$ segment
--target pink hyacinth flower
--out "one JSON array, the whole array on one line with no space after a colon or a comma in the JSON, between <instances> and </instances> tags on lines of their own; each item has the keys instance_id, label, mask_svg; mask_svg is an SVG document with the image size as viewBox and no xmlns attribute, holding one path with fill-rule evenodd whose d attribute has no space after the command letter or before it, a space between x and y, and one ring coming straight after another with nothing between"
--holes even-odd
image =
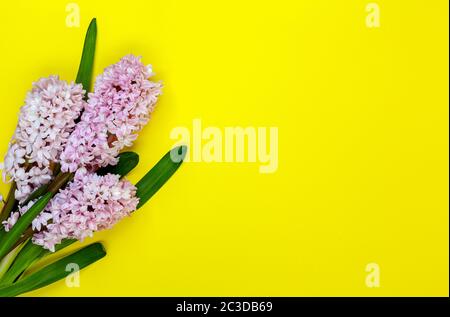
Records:
<instances>
[{"instance_id":1,"label":"pink hyacinth flower","mask_svg":"<svg viewBox=\"0 0 450 317\"><path fill-rule=\"evenodd\" d=\"M124 57L117 63L105 69L104 73L98 76L94 88L94 92L89 94L89 101L79 123L69 139L66 147L61 156L61 169L65 172L74 172L81 167L85 167L90 171L94 171L98 168L108 165L113 165L117 163L117 156L124 147L131 146L138 133L148 121L151 113L161 92L162 84L148 80L152 75L151 69L143 64L137 56L129 55Z\"/></svg>"},{"instance_id":2,"label":"pink hyacinth flower","mask_svg":"<svg viewBox=\"0 0 450 317\"><path fill-rule=\"evenodd\" d=\"M49 182L52 177L52 163L59 163L60 155L65 146L69 136L75 127L75 121L79 116L86 103L83 101L84 91L80 84L68 83L62 80L57 76L52 76L38 80L33 85L33 89L27 94L25 105L21 107L17 126L9 146L4 162L1 167L3 171L3 177L6 182L7 175L17 184L15 195L16 200L23 201L31 193L40 186Z\"/></svg>"},{"instance_id":3,"label":"pink hyacinth flower","mask_svg":"<svg viewBox=\"0 0 450 317\"><path fill-rule=\"evenodd\" d=\"M139 200L136 196L136 187L126 180L121 180L119 175L108 174L104 176L100 176L89 172L82 168L76 172L74 180L63 190L60 191L50 202L47 206L44 212L52 221L45 225L43 230L34 234L32 240L34 244L40 245L49 250L54 251L55 245L60 243L64 239L73 239L82 240L87 237L91 237L94 232L110 228L116 223L136 209Z\"/></svg>"}]
</instances>

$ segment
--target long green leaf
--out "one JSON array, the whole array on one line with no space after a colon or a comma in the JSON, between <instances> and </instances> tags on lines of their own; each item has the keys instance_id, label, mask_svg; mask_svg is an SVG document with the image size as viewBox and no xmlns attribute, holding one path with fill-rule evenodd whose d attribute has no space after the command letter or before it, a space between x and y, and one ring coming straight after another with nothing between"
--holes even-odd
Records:
<instances>
[{"instance_id":1,"label":"long green leaf","mask_svg":"<svg viewBox=\"0 0 450 317\"><path fill-rule=\"evenodd\" d=\"M38 271L22 279L11 285L0 287L0 296L16 296L51 284L67 276L72 272L66 270L68 264L76 263L80 269L81 269L97 261L106 255L106 251L101 243L94 243L81 249L70 255L66 256L59 260L46 266Z\"/></svg>"},{"instance_id":2,"label":"long green leaf","mask_svg":"<svg viewBox=\"0 0 450 317\"><path fill-rule=\"evenodd\" d=\"M9 269L0 281L0 286L10 284L14 282L26 270L34 263L45 256L52 253L38 245L35 245L30 239L24 246L20 252L17 256ZM55 252L61 250L77 241L78 240L72 239L65 239L59 244L55 245Z\"/></svg>"},{"instance_id":3,"label":"long green leaf","mask_svg":"<svg viewBox=\"0 0 450 317\"><path fill-rule=\"evenodd\" d=\"M140 200L137 208L141 207L160 189L175 172L179 168L182 163L187 151L187 146L180 146L176 147L170 151L136 184L137 190L137 196Z\"/></svg>"},{"instance_id":4,"label":"long green leaf","mask_svg":"<svg viewBox=\"0 0 450 317\"><path fill-rule=\"evenodd\" d=\"M43 210L49 201L53 197L52 193L47 193L38 200L33 205L24 215L20 217L16 223L11 229L10 231L4 234L0 243L0 260L8 253L14 245L20 238L23 233L28 227L32 222L35 217Z\"/></svg>"},{"instance_id":5,"label":"long green leaf","mask_svg":"<svg viewBox=\"0 0 450 317\"><path fill-rule=\"evenodd\" d=\"M8 270L11 265L14 261L16 257L23 247L23 244L20 244L17 246L3 258L0 262L0 277L4 277L5 274Z\"/></svg>"},{"instance_id":6,"label":"long green leaf","mask_svg":"<svg viewBox=\"0 0 450 317\"><path fill-rule=\"evenodd\" d=\"M99 175L105 175L109 173L119 175L122 177L126 176L129 172L135 168L139 162L139 155L134 152L124 152L118 155L119 162L115 165L110 165L106 167L99 169L96 173Z\"/></svg>"},{"instance_id":7,"label":"long green leaf","mask_svg":"<svg viewBox=\"0 0 450 317\"><path fill-rule=\"evenodd\" d=\"M31 201L42 196L42 195L46 193L50 184L46 184L42 185L33 192L30 195L21 205L25 205L29 203Z\"/></svg>"},{"instance_id":8,"label":"long green leaf","mask_svg":"<svg viewBox=\"0 0 450 317\"><path fill-rule=\"evenodd\" d=\"M6 231L5 231L3 226L0 226L0 241L2 241L4 236L6 235Z\"/></svg>"},{"instance_id":9,"label":"long green leaf","mask_svg":"<svg viewBox=\"0 0 450 317\"><path fill-rule=\"evenodd\" d=\"M96 45L97 29L96 20L94 17L91 21L86 34L84 44L82 55L77 76L76 83L81 83L87 94L90 90L93 70L95 50Z\"/></svg>"}]
</instances>

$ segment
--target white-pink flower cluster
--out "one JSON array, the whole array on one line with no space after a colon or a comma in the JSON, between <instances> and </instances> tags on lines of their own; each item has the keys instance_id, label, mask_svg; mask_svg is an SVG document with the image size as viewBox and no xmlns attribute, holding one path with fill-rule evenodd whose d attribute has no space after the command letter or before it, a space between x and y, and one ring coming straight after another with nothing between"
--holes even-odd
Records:
<instances>
[{"instance_id":1,"label":"white-pink flower cluster","mask_svg":"<svg viewBox=\"0 0 450 317\"><path fill-rule=\"evenodd\" d=\"M50 201L46 208L32 221L32 229L36 232L33 237L33 243L53 251L56 244L67 238L81 240L97 231L108 228L137 208L138 200L135 187L127 181L121 180L118 175L97 176L94 172L100 167L117 164L117 155L124 147L131 146L139 132L148 121L161 92L162 84L148 80L153 74L150 66L145 66L139 58L129 54L115 64L105 69L104 73L97 77L93 93L88 94L88 102L83 101L84 91L80 85L69 84L54 76L42 79L35 83L32 90L27 96L26 103L21 109L18 125L8 150L3 168L5 179L7 175L18 185L14 196L20 203L18 209L11 211L9 218L2 223L6 231L10 230L22 215L28 211L35 201L22 204L29 195L42 185L48 183L53 177L53 167L59 163L62 172L75 173L74 179Z\"/></svg>"},{"instance_id":2,"label":"white-pink flower cluster","mask_svg":"<svg viewBox=\"0 0 450 317\"><path fill-rule=\"evenodd\" d=\"M126 180L120 180L120 176L109 174L102 176L87 172L85 169L79 169L76 173L73 181L64 189L59 192L50 202L47 206L44 213L49 215L49 222L42 231L35 233L32 239L33 243L40 245L49 250L54 251L55 245L60 243L64 239L68 238L82 240L87 237L92 236L94 232L110 228L116 223L136 209L139 200L136 196L136 187Z\"/></svg>"},{"instance_id":3,"label":"white-pink flower cluster","mask_svg":"<svg viewBox=\"0 0 450 317\"><path fill-rule=\"evenodd\" d=\"M11 141L2 167L4 181L9 176L16 184L15 198L20 201L26 199L28 195L43 184L47 183L52 177L52 163L57 163L69 137L75 126L75 121L79 116L85 104L83 100L84 90L80 84L68 83L62 80L57 76L52 76L41 79L33 84L33 88L27 95L25 103L21 108L17 127Z\"/></svg>"},{"instance_id":4,"label":"white-pink flower cluster","mask_svg":"<svg viewBox=\"0 0 450 317\"><path fill-rule=\"evenodd\" d=\"M67 145L61 156L61 169L65 172L74 172L81 167L85 167L90 171L94 171L99 167L117 163L117 156L120 150L131 145L136 138L137 134L148 121L158 97L161 93L162 84L148 80L152 75L151 67L143 65L139 57L127 55L117 63L105 69L104 73L98 76L94 88L94 92L89 94L89 101L76 128L69 138Z\"/></svg>"}]
</instances>

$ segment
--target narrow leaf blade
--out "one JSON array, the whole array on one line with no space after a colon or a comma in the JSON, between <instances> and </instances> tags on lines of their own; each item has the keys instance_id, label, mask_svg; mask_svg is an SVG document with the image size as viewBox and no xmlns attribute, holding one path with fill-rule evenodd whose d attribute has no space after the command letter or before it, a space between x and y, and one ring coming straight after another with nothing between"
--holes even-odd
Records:
<instances>
[{"instance_id":1,"label":"narrow leaf blade","mask_svg":"<svg viewBox=\"0 0 450 317\"><path fill-rule=\"evenodd\" d=\"M25 205L29 203L31 201L35 199L40 197L47 192L49 185L50 184L46 184L42 185L33 192L21 205Z\"/></svg>"},{"instance_id":2,"label":"narrow leaf blade","mask_svg":"<svg viewBox=\"0 0 450 317\"><path fill-rule=\"evenodd\" d=\"M159 190L176 171L182 163L186 154L187 148L186 146L180 146L173 149L166 154L136 185L137 189L137 196L140 200L137 208L141 207Z\"/></svg>"},{"instance_id":3,"label":"narrow leaf blade","mask_svg":"<svg viewBox=\"0 0 450 317\"><path fill-rule=\"evenodd\" d=\"M45 249L38 245L33 244L30 238L17 256L9 269L5 274L1 280L0 285L4 285L11 284L26 270L34 263L45 256L52 253L50 251ZM78 240L72 239L65 239L60 243L55 246L55 252L61 250L77 241Z\"/></svg>"},{"instance_id":4,"label":"narrow leaf blade","mask_svg":"<svg viewBox=\"0 0 450 317\"><path fill-rule=\"evenodd\" d=\"M51 284L67 276L72 272L66 270L67 265L73 263L77 264L80 269L81 269L97 261L106 255L106 251L101 243L93 243L53 263L48 265L36 272L22 279L11 285L0 287L0 296L16 296Z\"/></svg>"},{"instance_id":5,"label":"narrow leaf blade","mask_svg":"<svg viewBox=\"0 0 450 317\"><path fill-rule=\"evenodd\" d=\"M0 259L4 257L11 249L14 245L20 238L23 233L29 226L32 222L35 217L43 210L49 201L53 197L52 193L47 193L38 200L33 205L25 214L20 217L16 223L11 229L10 231L3 234L2 240L0 242Z\"/></svg>"},{"instance_id":6,"label":"narrow leaf blade","mask_svg":"<svg viewBox=\"0 0 450 317\"><path fill-rule=\"evenodd\" d=\"M91 21L86 34L84 44L82 55L77 76L76 83L81 83L86 92L90 91L91 86L91 82L93 70L95 50L96 46L97 28L96 20L94 17Z\"/></svg>"},{"instance_id":7,"label":"narrow leaf blade","mask_svg":"<svg viewBox=\"0 0 450 317\"><path fill-rule=\"evenodd\" d=\"M119 162L115 165L110 165L104 168L100 168L96 173L99 175L105 175L109 173L119 175L122 177L126 176L129 172L135 168L139 162L139 155L134 152L124 152L118 155Z\"/></svg>"}]
</instances>

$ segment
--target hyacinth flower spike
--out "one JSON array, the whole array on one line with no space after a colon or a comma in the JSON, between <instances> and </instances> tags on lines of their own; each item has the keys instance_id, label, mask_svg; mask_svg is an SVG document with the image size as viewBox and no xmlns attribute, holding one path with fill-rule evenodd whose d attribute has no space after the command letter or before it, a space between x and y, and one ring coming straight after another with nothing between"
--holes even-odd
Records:
<instances>
[{"instance_id":1,"label":"hyacinth flower spike","mask_svg":"<svg viewBox=\"0 0 450 317\"><path fill-rule=\"evenodd\" d=\"M92 75L92 70L94 59L97 30L96 19L92 19L86 34L82 55L75 84L69 84L61 80L56 76L41 79L33 85L33 88L27 96L25 105L21 109L18 125L9 146L4 162L0 164L4 179L9 175L11 184L10 191L0 214L0 222L9 217L11 212L18 207L19 203L26 204L30 201L39 198L49 190L49 181L53 179L53 185L50 190L54 193L70 179L70 175L61 175L59 164L60 155L65 146L68 137L75 127L75 123L86 104L83 100L89 87ZM5 232L0 230L0 238ZM52 119L58 119L56 125Z\"/></svg>"},{"instance_id":2,"label":"hyacinth flower spike","mask_svg":"<svg viewBox=\"0 0 450 317\"><path fill-rule=\"evenodd\" d=\"M33 84L33 88L28 94L24 106L20 109L19 121L5 157L3 165L3 178L5 182L8 175L15 184L14 191L15 200L22 202L34 191L42 185L47 184L53 177L61 153L65 146L69 136L75 127L75 120L79 117L84 106L84 90L80 84L68 83L62 80L57 76L52 76L38 80Z\"/></svg>"},{"instance_id":3,"label":"hyacinth flower spike","mask_svg":"<svg viewBox=\"0 0 450 317\"><path fill-rule=\"evenodd\" d=\"M96 18L93 18L89 26L86 35L75 84L69 84L61 80L56 76L39 80L28 95L19 117L19 123L12 139L4 162L1 167L4 180L9 174L12 183L8 197L0 215L0 221L5 220L17 204L16 199L23 202L27 195L34 193L33 200L44 194L47 188L46 183L56 175L59 169L58 165L60 153L64 149L67 138L74 128L74 122L79 116L85 105L82 99L90 88L93 69L97 32ZM62 186L67 179L61 176L59 182ZM26 202L31 201L30 197Z\"/></svg>"},{"instance_id":4,"label":"hyacinth flower spike","mask_svg":"<svg viewBox=\"0 0 450 317\"><path fill-rule=\"evenodd\" d=\"M61 171L66 172L75 172L78 168L85 167L89 171L94 171L100 167L117 164L116 157L122 148L131 146L141 130L149 120L150 113L152 113L158 97L161 93L162 84L148 80L152 75L151 67L143 65L139 58L128 54L117 63L105 69L104 73L98 76L95 85L94 92L89 94L89 99L80 121L71 135L61 156Z\"/></svg>"}]
</instances>

